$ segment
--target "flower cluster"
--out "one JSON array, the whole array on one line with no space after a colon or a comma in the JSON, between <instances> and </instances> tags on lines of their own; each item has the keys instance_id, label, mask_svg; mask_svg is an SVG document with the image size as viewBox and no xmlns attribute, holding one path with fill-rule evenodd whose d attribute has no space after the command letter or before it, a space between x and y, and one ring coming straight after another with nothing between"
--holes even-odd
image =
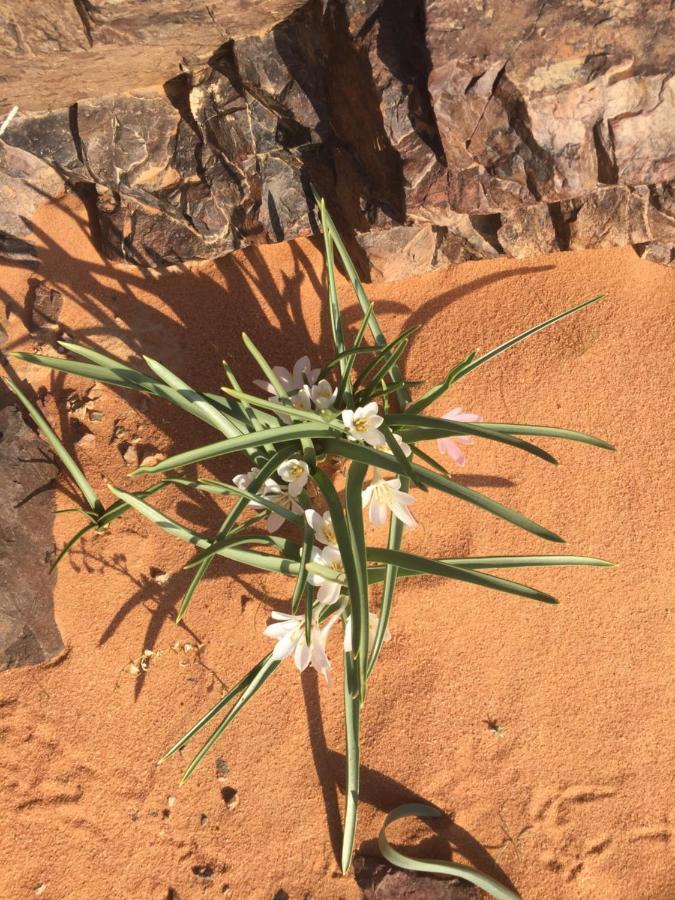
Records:
<instances>
[{"instance_id":1,"label":"flower cluster","mask_svg":"<svg viewBox=\"0 0 675 900\"><path fill-rule=\"evenodd\" d=\"M342 583L312 572L307 579L317 590L313 607L309 644L304 616L272 613L273 623L265 629L265 635L277 641L272 656L279 660L292 656L299 672L311 665L330 682L330 662L326 653L326 642L331 628L342 615L348 603ZM339 391L325 378L319 379L320 369L313 367L308 356L302 356L291 370L276 365L272 370L294 409L315 410L341 420L349 440L363 443L387 453L392 452L381 429L384 419L375 400L355 408L335 409ZM330 514L313 509L306 489L310 480L309 466L303 459L291 458L278 467L274 477L267 478L257 491L258 495L295 514L305 516L317 543L311 552L311 561L339 573L343 572L343 564ZM401 478L385 478L379 468L373 466L371 482L362 490L362 507L368 510L368 519L375 528L387 524L390 514L412 529L417 523L410 510L416 499L401 487ZM466 459L459 446L471 443L472 437L460 435L437 440L438 450L462 467ZM480 422L481 417L455 407L442 417L453 421ZM233 483L245 491L260 472L254 466L248 472L234 476ZM267 529L271 533L278 531L287 520L275 510L268 510ZM281 400L273 384L265 379L254 382L276 402ZM405 458L411 457L412 448L395 432L393 436ZM348 613L345 617L344 641L346 649L351 649L351 619ZM370 642L377 627L378 617L370 612ZM267 507L256 501L250 501L251 508L263 510ZM280 419L290 422L291 418L279 412ZM387 627L384 640L391 638Z\"/></svg>"}]
</instances>

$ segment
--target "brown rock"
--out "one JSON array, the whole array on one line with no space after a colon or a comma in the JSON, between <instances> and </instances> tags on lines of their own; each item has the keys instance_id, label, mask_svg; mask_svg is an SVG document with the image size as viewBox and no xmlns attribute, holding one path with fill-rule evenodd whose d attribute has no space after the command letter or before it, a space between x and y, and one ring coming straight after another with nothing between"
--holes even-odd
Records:
<instances>
[{"instance_id":1,"label":"brown rock","mask_svg":"<svg viewBox=\"0 0 675 900\"><path fill-rule=\"evenodd\" d=\"M4 137L14 147L49 163L71 181L95 184L103 245L110 256L147 266L217 257L241 246L308 235L319 230L310 185L325 194L340 230L358 234L357 242L373 257L370 267L375 277L453 261L621 243L650 246L653 258L665 257L672 240L672 214L657 193L674 174L672 48L664 36L667 0L645 6L637 0L597 7L582 0L543 5L537 0L467 5L456 0L308 2L301 6L288 1L289 18L277 22L271 3L252 27L245 17L232 40L215 41L207 60L199 47L163 85L142 86L141 67L130 65L125 81L114 67L105 90L83 99L74 86L67 106L15 118ZM185 50L190 51L193 29L204 24L204 13L176 0L158 10L152 0L140 11L125 2L103 9L86 6L82 21L90 49L83 48L68 16L57 23L47 2L25 52L57 58L77 52L94 71L96 54L112 46L122 59L130 48L172 47L178 21L185 26ZM212 7L202 40L227 12L249 7L224 0ZM385 263L385 252L398 252L398 261Z\"/></svg>"},{"instance_id":2,"label":"brown rock","mask_svg":"<svg viewBox=\"0 0 675 900\"><path fill-rule=\"evenodd\" d=\"M544 203L540 203L507 211L501 215L501 225L497 231L498 240L506 255L515 258L521 258L529 256L556 252L559 248L554 225L548 205Z\"/></svg>"},{"instance_id":3,"label":"brown rock","mask_svg":"<svg viewBox=\"0 0 675 900\"><path fill-rule=\"evenodd\" d=\"M362 890L364 900L397 900L397 898L415 898L415 900L479 900L480 892L475 886L457 878L443 879L397 869L379 858L360 856L355 856L354 861L354 873L357 883Z\"/></svg>"},{"instance_id":4,"label":"brown rock","mask_svg":"<svg viewBox=\"0 0 675 900\"><path fill-rule=\"evenodd\" d=\"M218 47L230 38L268 30L300 4L301 0L214 0L206 4L195 4L187 0L117 0L113 3L92 3L64 4L58 0L33 0L20 4L4 0L0 4L0 50L0 112L14 104L25 110L66 107L75 101L160 84L176 75L183 59L195 64L206 62Z\"/></svg>"},{"instance_id":5,"label":"brown rock","mask_svg":"<svg viewBox=\"0 0 675 900\"><path fill-rule=\"evenodd\" d=\"M0 560L0 671L11 667L37 664L53 657L64 649L53 615L52 597L54 580L44 563L54 551L52 532L54 510L53 492L44 490L56 473L56 468L45 453L46 446L24 422L21 414L14 406L4 406L0 411Z\"/></svg>"},{"instance_id":6,"label":"brown rock","mask_svg":"<svg viewBox=\"0 0 675 900\"><path fill-rule=\"evenodd\" d=\"M8 257L19 263L35 265L36 250L30 238L31 232L30 223L37 207L47 199L53 199L62 195L65 189L63 180L52 167L31 153L8 145L0 139L0 257Z\"/></svg>"},{"instance_id":7,"label":"brown rock","mask_svg":"<svg viewBox=\"0 0 675 900\"><path fill-rule=\"evenodd\" d=\"M41 279L31 279L32 285L32 290L29 302L32 323L35 328L58 329L58 325L63 306L63 298L60 292Z\"/></svg>"}]
</instances>

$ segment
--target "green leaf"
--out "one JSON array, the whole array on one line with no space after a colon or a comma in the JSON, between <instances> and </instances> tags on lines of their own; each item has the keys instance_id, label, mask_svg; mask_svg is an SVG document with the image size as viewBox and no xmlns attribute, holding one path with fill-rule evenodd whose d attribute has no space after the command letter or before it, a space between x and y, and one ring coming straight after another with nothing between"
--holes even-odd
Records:
<instances>
[{"instance_id":1,"label":"green leaf","mask_svg":"<svg viewBox=\"0 0 675 900\"><path fill-rule=\"evenodd\" d=\"M249 489L251 493L257 492L267 479L273 475L281 464L293 454L294 450L292 446L280 449L276 454L263 464L249 485ZM215 550L200 562L199 567L190 584L181 604L176 620L178 624L185 615L196 589L206 573L215 554ZM244 498L240 498L234 505L219 527L215 540L211 546L219 541L226 543L233 530L238 518L248 506L248 501Z\"/></svg>"},{"instance_id":2,"label":"green leaf","mask_svg":"<svg viewBox=\"0 0 675 900\"><path fill-rule=\"evenodd\" d=\"M370 676L379 656L387 629L391 613L399 568L394 564L388 563L382 571L384 584L378 622L368 663L367 676ZM396 517L392 515L390 521L388 540L388 549L395 552L400 549L404 528L404 524ZM409 493L410 480L404 475L401 479L401 491ZM370 584L374 582L371 576L371 571L370 567L367 572Z\"/></svg>"},{"instance_id":3,"label":"green leaf","mask_svg":"<svg viewBox=\"0 0 675 900\"><path fill-rule=\"evenodd\" d=\"M443 395L456 380L467 365L472 362L476 355L476 351L473 351L463 360L452 369L441 383L433 387L422 396L407 406L407 411L411 413L418 413L425 409L438 398Z\"/></svg>"},{"instance_id":4,"label":"green leaf","mask_svg":"<svg viewBox=\"0 0 675 900\"><path fill-rule=\"evenodd\" d=\"M455 435L470 435L502 443L524 451L555 465L558 461L550 454L537 446L510 436L502 432L490 430L490 426L480 423L457 422L452 420L404 413L405 414L390 414L385 420L390 427L405 429L402 434L403 438L412 443L427 440L432 440Z\"/></svg>"},{"instance_id":5,"label":"green leaf","mask_svg":"<svg viewBox=\"0 0 675 900\"><path fill-rule=\"evenodd\" d=\"M461 878L477 886L496 900L520 900L520 896L493 878L464 865L450 862L414 858L395 850L388 841L386 834L386 828L396 820L411 816L426 818L440 817L444 814L434 807L424 804L412 803L399 806L387 815L378 838L378 846L384 858L393 865L405 870L417 872L427 872L431 874Z\"/></svg>"},{"instance_id":6,"label":"green leaf","mask_svg":"<svg viewBox=\"0 0 675 900\"><path fill-rule=\"evenodd\" d=\"M179 783L184 784L201 762L204 757L229 725L243 708L278 667L281 661L273 659L269 656L251 680L237 701L200 750L189 764Z\"/></svg>"},{"instance_id":7,"label":"green leaf","mask_svg":"<svg viewBox=\"0 0 675 900\"><path fill-rule=\"evenodd\" d=\"M109 484L108 489L115 495L150 521L180 540L190 543L200 548L209 546L208 540L175 521L154 507L147 503L138 495L126 492Z\"/></svg>"},{"instance_id":8,"label":"green leaf","mask_svg":"<svg viewBox=\"0 0 675 900\"><path fill-rule=\"evenodd\" d=\"M242 339L246 347L249 351L274 389L279 398L289 399L288 394L280 380L272 368L262 354L247 335L243 332ZM316 456L311 438L314 435L304 434L299 437L303 451L303 455L305 460L310 466L314 465Z\"/></svg>"},{"instance_id":9,"label":"green leaf","mask_svg":"<svg viewBox=\"0 0 675 900\"><path fill-rule=\"evenodd\" d=\"M489 569L531 567L578 566L613 567L614 563L602 559L590 557L569 556L540 555L536 556L472 557L468 558L441 558L433 561L451 566L466 569ZM368 570L368 576L371 584L385 580L386 573L391 564L387 566L370 566ZM406 569L399 569L398 578L418 576L420 572L416 570ZM392 524L397 521L394 517Z\"/></svg>"},{"instance_id":10,"label":"green leaf","mask_svg":"<svg viewBox=\"0 0 675 900\"><path fill-rule=\"evenodd\" d=\"M437 472L412 464L415 476L425 484L477 506L529 532L547 540L564 543L563 539L554 533L525 516L472 489L457 483ZM338 456L343 456L403 475L407 474L392 455L379 452L369 447L350 441L330 438L323 443L326 453Z\"/></svg>"},{"instance_id":11,"label":"green leaf","mask_svg":"<svg viewBox=\"0 0 675 900\"><path fill-rule=\"evenodd\" d=\"M341 355L346 348L344 333L335 280L333 243L333 237L327 223L327 212L325 202L321 197L318 202L324 240L326 270L328 285L328 301L329 315L334 346L337 354ZM348 363L346 359L340 359L339 366L341 378L344 378ZM351 392L348 378L345 384L345 390Z\"/></svg>"},{"instance_id":12,"label":"green leaf","mask_svg":"<svg viewBox=\"0 0 675 900\"><path fill-rule=\"evenodd\" d=\"M154 466L141 466L130 474L135 475L146 473L156 473L194 464L259 445L261 439L259 433L253 433L213 443L169 457ZM280 443L314 437L324 437L335 432L327 425L314 425L309 423L271 428L264 434L268 443L276 445Z\"/></svg>"},{"instance_id":13,"label":"green leaf","mask_svg":"<svg viewBox=\"0 0 675 900\"><path fill-rule=\"evenodd\" d=\"M315 411L296 408L290 405L286 405L275 401L262 398L239 391L223 388L223 392L238 400L243 404L270 410L278 414L283 414L295 419L323 425L327 424L339 431L345 431L346 427L339 418L330 419Z\"/></svg>"},{"instance_id":14,"label":"green leaf","mask_svg":"<svg viewBox=\"0 0 675 900\"><path fill-rule=\"evenodd\" d=\"M359 375L354 384L355 390L364 384L363 390L368 394L368 388L385 379L396 365L400 357L406 349L409 336L421 327L417 325L406 330L394 340L381 349L380 353Z\"/></svg>"},{"instance_id":15,"label":"green leaf","mask_svg":"<svg viewBox=\"0 0 675 900\"><path fill-rule=\"evenodd\" d=\"M494 432L509 434L530 435L557 438L589 444L593 446L612 451L616 449L612 444L594 436L572 430L548 426L501 423L481 423L481 427L490 429Z\"/></svg>"},{"instance_id":16,"label":"green leaf","mask_svg":"<svg viewBox=\"0 0 675 900\"><path fill-rule=\"evenodd\" d=\"M338 546L342 559L349 594L353 602L353 607L359 603L363 604L361 576L359 572L359 553L358 538L353 534L334 485L324 472L319 469L312 476L324 498L329 511ZM359 646L361 622L358 608L357 614L352 621L353 646ZM357 669L356 676L360 692L362 688L360 680L360 665Z\"/></svg>"},{"instance_id":17,"label":"green leaf","mask_svg":"<svg viewBox=\"0 0 675 900\"><path fill-rule=\"evenodd\" d=\"M66 449L42 414L17 385L8 378L3 378L4 382L9 389L21 402L37 426L80 490L85 500L93 512L99 515L103 513L104 508L96 493L75 461Z\"/></svg>"},{"instance_id":18,"label":"green leaf","mask_svg":"<svg viewBox=\"0 0 675 900\"><path fill-rule=\"evenodd\" d=\"M260 671L271 659L271 653L261 660L229 691L187 732L160 758L159 763L163 763L182 748L230 702L249 686Z\"/></svg>"},{"instance_id":19,"label":"green leaf","mask_svg":"<svg viewBox=\"0 0 675 900\"><path fill-rule=\"evenodd\" d=\"M352 462L347 473L345 491L345 505L346 521L351 540L352 553L355 565L356 583L357 591L350 590L352 618L352 635L354 651L354 658L359 670L358 677L361 701L364 701L366 692L369 632L369 604L366 549L364 530L362 497L363 485L368 466L357 462Z\"/></svg>"},{"instance_id":20,"label":"green leaf","mask_svg":"<svg viewBox=\"0 0 675 900\"><path fill-rule=\"evenodd\" d=\"M360 753L360 702L357 672L353 654L345 651L344 656L344 700L346 743L346 783L345 788L346 800L341 855L341 872L346 873L351 865L355 840L359 799Z\"/></svg>"},{"instance_id":21,"label":"green leaf","mask_svg":"<svg viewBox=\"0 0 675 900\"><path fill-rule=\"evenodd\" d=\"M241 429L234 426L230 420L202 395L156 360L144 355L144 360L150 369L168 386L174 390L186 402L183 408L206 421L216 429L220 431L228 437L233 437L241 433Z\"/></svg>"},{"instance_id":22,"label":"green leaf","mask_svg":"<svg viewBox=\"0 0 675 900\"><path fill-rule=\"evenodd\" d=\"M348 278L353 288L362 311L362 315L367 315L371 307L371 303L366 294L359 276L324 202L312 185L312 190L319 206L322 211L322 228L325 234L329 231L333 244L337 249ZM385 346L387 342L374 311L369 318L369 329L376 343L380 346ZM399 402L403 405L410 399L408 391L402 389L398 395ZM403 380L399 369L395 366L392 370L392 380L397 381Z\"/></svg>"},{"instance_id":23,"label":"green leaf","mask_svg":"<svg viewBox=\"0 0 675 900\"><path fill-rule=\"evenodd\" d=\"M465 569L432 559L404 552L380 548L367 547L368 561L395 565L402 570L449 578L548 603L557 604L557 600L550 595L525 585L481 572Z\"/></svg>"},{"instance_id":24,"label":"green leaf","mask_svg":"<svg viewBox=\"0 0 675 900\"><path fill-rule=\"evenodd\" d=\"M308 605L311 605L313 596L312 586L308 584L307 579L308 572L306 566L310 560L312 551L314 544L314 533L305 518L303 526L303 540L299 562L300 569L291 600L291 613L296 614L303 596L305 595L306 611ZM306 632L307 642L309 645L311 636L310 632ZM311 623L311 613L308 614Z\"/></svg>"},{"instance_id":25,"label":"green leaf","mask_svg":"<svg viewBox=\"0 0 675 900\"><path fill-rule=\"evenodd\" d=\"M455 380L463 378L480 366L536 333L597 302L603 298L605 294L599 294L594 297L562 312L530 328L513 338L507 341L466 365Z\"/></svg>"},{"instance_id":26,"label":"green leaf","mask_svg":"<svg viewBox=\"0 0 675 900\"><path fill-rule=\"evenodd\" d=\"M363 317L361 323L350 352L346 351L344 356L345 362L344 370L341 377L338 387L337 395L338 401L346 394L349 396L352 390L350 380L352 370L357 354L362 348L365 332L370 318L374 313L374 307L370 304L367 312ZM341 357L342 353L337 356Z\"/></svg>"},{"instance_id":27,"label":"green leaf","mask_svg":"<svg viewBox=\"0 0 675 900\"><path fill-rule=\"evenodd\" d=\"M276 513L289 522L297 526L302 527L304 521L303 516L293 512L262 495L253 493L235 486L214 481L204 480L191 481L187 479L177 479L171 479L176 483L212 494L221 495L233 495L246 499L249 504L255 503L269 511Z\"/></svg>"}]
</instances>

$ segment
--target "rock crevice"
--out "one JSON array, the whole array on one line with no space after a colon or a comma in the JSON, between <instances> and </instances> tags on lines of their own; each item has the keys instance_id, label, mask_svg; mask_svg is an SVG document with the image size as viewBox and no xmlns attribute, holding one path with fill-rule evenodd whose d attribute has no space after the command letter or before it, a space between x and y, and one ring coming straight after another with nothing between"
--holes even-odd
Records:
<instances>
[{"instance_id":1,"label":"rock crevice","mask_svg":"<svg viewBox=\"0 0 675 900\"><path fill-rule=\"evenodd\" d=\"M219 256L239 247L311 234L318 230L310 184L326 195L339 225L368 258L366 277L386 277L401 270L400 259L387 266L387 253L408 254L408 274L452 261L504 254L517 257L583 247L632 244L648 258L669 263L674 241L669 201L674 176L672 50L663 33L668 3L658 0L647 8L637 0L595 8L578 0L516 0L508 5L491 0L471 6L452 0L309 0L276 24L218 41L207 59L183 60L179 74L157 86L115 81L106 94L77 98L61 108L19 116L5 135L6 142L52 167L68 181L94 184L104 248L110 256L143 265L161 265ZM98 13L91 22L91 40L125 47L132 36ZM160 17L151 36L141 27L137 37L158 43L171 29Z\"/></svg>"}]
</instances>

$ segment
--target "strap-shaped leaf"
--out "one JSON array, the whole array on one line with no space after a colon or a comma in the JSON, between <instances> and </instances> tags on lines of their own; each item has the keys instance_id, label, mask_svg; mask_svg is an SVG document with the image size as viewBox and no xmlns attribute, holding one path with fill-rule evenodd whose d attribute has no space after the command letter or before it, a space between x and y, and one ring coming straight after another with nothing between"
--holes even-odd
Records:
<instances>
[{"instance_id":1,"label":"strap-shaped leaf","mask_svg":"<svg viewBox=\"0 0 675 900\"><path fill-rule=\"evenodd\" d=\"M432 440L455 435L470 435L498 442L524 451L554 465L558 462L551 454L535 445L511 436L507 433L491 430L489 425L478 423L459 422L442 418L424 416L405 413L403 414L390 414L386 419L387 424L392 428L403 429L402 435L408 442L413 443L426 440Z\"/></svg>"},{"instance_id":2,"label":"strap-shaped leaf","mask_svg":"<svg viewBox=\"0 0 675 900\"><path fill-rule=\"evenodd\" d=\"M271 653L261 660L231 689L187 732L159 759L160 765L181 749L230 702L249 686L258 673L271 658Z\"/></svg>"},{"instance_id":3,"label":"strap-shaped leaf","mask_svg":"<svg viewBox=\"0 0 675 900\"><path fill-rule=\"evenodd\" d=\"M188 406L184 407L194 414L198 412L203 419L228 437L233 437L241 433L241 429L233 425L231 421L203 395L194 389L159 362L145 355L144 360L148 366L164 383L177 392L180 397L184 398ZM247 430L253 430L252 426Z\"/></svg>"},{"instance_id":4,"label":"strap-shaped leaf","mask_svg":"<svg viewBox=\"0 0 675 900\"><path fill-rule=\"evenodd\" d=\"M585 433L556 427L536 425L482 422L481 427L502 434L529 435L556 438L588 444L596 447L613 451L616 449L612 444L600 438Z\"/></svg>"},{"instance_id":5,"label":"strap-shaped leaf","mask_svg":"<svg viewBox=\"0 0 675 900\"><path fill-rule=\"evenodd\" d=\"M344 701L346 744L345 765L346 763L345 790L346 797L341 856L342 873L346 873L351 865L355 840L359 798L360 764L360 702L357 668L352 652L344 651L344 685L343 689Z\"/></svg>"},{"instance_id":6,"label":"strap-shaped leaf","mask_svg":"<svg viewBox=\"0 0 675 900\"><path fill-rule=\"evenodd\" d=\"M387 629L391 613L398 572L398 568L395 564L389 563L380 570L384 584L378 622L368 663L367 676L369 677L378 659ZM388 540L388 549L395 552L399 550L401 545L404 527L404 522L392 515L390 521ZM401 479L401 491L408 493L411 481L404 475ZM374 583L372 576L373 569L369 567L367 574L370 583Z\"/></svg>"},{"instance_id":7,"label":"strap-shaped leaf","mask_svg":"<svg viewBox=\"0 0 675 900\"><path fill-rule=\"evenodd\" d=\"M302 527L304 517L275 502L268 497L245 490L232 485L210 480L203 480L191 481L187 479L173 478L172 482L204 492L219 495L232 495L246 499L249 504L258 504L270 512L274 512L292 524Z\"/></svg>"},{"instance_id":8,"label":"strap-shaped leaf","mask_svg":"<svg viewBox=\"0 0 675 900\"><path fill-rule=\"evenodd\" d=\"M276 572L288 575L297 575L299 571L299 563L295 560L286 557L252 552L240 549L236 544L249 542L252 538L230 538L230 543L218 550L218 554L233 561L265 571ZM195 533L181 525L137 496L109 486L110 491L134 508L149 520L177 538L207 551L211 549L211 542L206 538ZM263 541L266 536L255 536L253 540Z\"/></svg>"},{"instance_id":9,"label":"strap-shaped leaf","mask_svg":"<svg viewBox=\"0 0 675 900\"><path fill-rule=\"evenodd\" d=\"M252 678L237 701L189 764L179 783L184 784L189 778L218 739L233 720L260 688L279 666L281 661L274 659L270 655Z\"/></svg>"},{"instance_id":10,"label":"strap-shaped leaf","mask_svg":"<svg viewBox=\"0 0 675 900\"><path fill-rule=\"evenodd\" d=\"M465 359L461 361L451 370L443 381L429 390L421 397L406 406L406 410L411 413L419 413L430 405L437 399L442 396L457 379L465 367L473 361L476 356L476 351L472 351Z\"/></svg>"},{"instance_id":11,"label":"strap-shaped leaf","mask_svg":"<svg viewBox=\"0 0 675 900\"><path fill-rule=\"evenodd\" d=\"M479 507L529 532L547 540L564 543L561 537L525 516L482 494L456 482L438 472L412 464L416 477L428 486L449 494ZM338 439L330 438L325 440L324 445L326 452L338 456L342 456L369 464L402 475L406 474L393 455L382 453L364 445Z\"/></svg>"},{"instance_id":12,"label":"strap-shaped leaf","mask_svg":"<svg viewBox=\"0 0 675 900\"><path fill-rule=\"evenodd\" d=\"M367 547L368 561L397 565L400 570L404 569L413 572L444 577L548 603L557 604L557 600L550 595L528 586L479 571L465 569L432 559L405 552L383 548Z\"/></svg>"},{"instance_id":13,"label":"strap-shaped leaf","mask_svg":"<svg viewBox=\"0 0 675 900\"><path fill-rule=\"evenodd\" d=\"M323 210L322 217L322 227L324 232L329 231L333 243L338 252L348 278L352 285L363 314L366 315L371 307L371 303L366 294L357 271L324 202L312 186L313 192L319 206ZM387 341L374 312L369 317L369 329L376 343L380 346L385 346ZM401 389L398 394L399 402L403 405L411 398L406 389ZM402 375L398 367L394 366L391 375L393 381L403 381Z\"/></svg>"},{"instance_id":14,"label":"strap-shaped leaf","mask_svg":"<svg viewBox=\"0 0 675 900\"><path fill-rule=\"evenodd\" d=\"M9 389L21 402L34 422L66 469L81 492L86 502L92 511L98 515L104 513L104 508L96 493L73 458L68 452L38 408L33 404L18 386L8 378L3 378L4 382Z\"/></svg>"},{"instance_id":15,"label":"strap-shaped leaf","mask_svg":"<svg viewBox=\"0 0 675 900\"><path fill-rule=\"evenodd\" d=\"M364 531L362 495L364 481L368 466L357 462L352 462L347 473L345 492L345 509L347 526L350 534L356 573L357 592L350 591L354 656L359 672L358 682L360 690L361 702L365 699L367 679L368 647L369 637L369 600L366 547Z\"/></svg>"},{"instance_id":16,"label":"strap-shaped leaf","mask_svg":"<svg viewBox=\"0 0 675 900\"><path fill-rule=\"evenodd\" d=\"M280 449L268 460L264 463L249 485L250 493L256 493L265 482L265 480L273 475L281 464L293 454L294 450L292 446ZM195 591L205 576L215 553L215 549L214 552L205 557L201 562L183 598L177 617L179 623L185 615ZM232 532L239 517L248 506L248 500L240 497L221 524L216 535L215 544L219 541L225 543Z\"/></svg>"},{"instance_id":17,"label":"strap-shaped leaf","mask_svg":"<svg viewBox=\"0 0 675 900\"><path fill-rule=\"evenodd\" d=\"M223 392L244 404L253 407L273 411L278 415L282 414L294 419L319 424L330 424L338 431L347 431L346 427L339 418L330 420L325 416L313 410L307 410L284 404L232 389L223 388Z\"/></svg>"},{"instance_id":18,"label":"strap-shaped leaf","mask_svg":"<svg viewBox=\"0 0 675 900\"><path fill-rule=\"evenodd\" d=\"M444 815L441 811L425 804L412 803L402 805L394 809L386 818L379 835L378 844L381 853L388 862L402 869L417 872L427 872L431 874L458 877L475 885L497 900L520 900L520 896L491 877L464 865L445 861L438 861L411 857L393 848L387 839L386 832L387 827L398 819L413 816L424 818L434 818Z\"/></svg>"},{"instance_id":19,"label":"strap-shaped leaf","mask_svg":"<svg viewBox=\"0 0 675 900\"><path fill-rule=\"evenodd\" d=\"M535 567L576 566L614 567L614 563L602 559L590 557L546 555L534 556L471 557L467 558L442 558L433 560L450 566L471 570L476 569L489 569ZM391 564L368 566L368 576L371 584L383 581ZM418 576L420 572L416 570L404 569L398 569L399 578ZM392 524L399 520L393 518Z\"/></svg>"},{"instance_id":20,"label":"strap-shaped leaf","mask_svg":"<svg viewBox=\"0 0 675 900\"><path fill-rule=\"evenodd\" d=\"M149 473L158 473L190 465L250 448L260 444L260 435L254 432L204 446L177 454L166 459L153 466L141 466L130 474L134 475ZM325 437L335 432L330 426L306 423L283 426L269 429L265 434L267 442L275 445L305 438L319 437Z\"/></svg>"}]
</instances>

